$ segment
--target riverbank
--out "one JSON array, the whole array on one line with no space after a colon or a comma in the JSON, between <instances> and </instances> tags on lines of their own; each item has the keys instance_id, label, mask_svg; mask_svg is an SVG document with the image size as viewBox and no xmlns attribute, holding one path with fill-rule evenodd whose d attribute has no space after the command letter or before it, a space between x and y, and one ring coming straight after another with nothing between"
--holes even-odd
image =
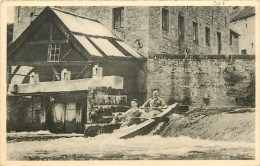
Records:
<instances>
[{"instance_id":1,"label":"riverbank","mask_svg":"<svg viewBox=\"0 0 260 166\"><path fill-rule=\"evenodd\" d=\"M172 137L187 136L193 138L204 139L218 141L225 141L248 142L252 143L255 142L255 109L249 108L207 108L209 109L201 108L195 108L183 115L174 114L170 117L170 121L162 126L163 127L154 134L158 134L164 137Z\"/></svg>"}]
</instances>

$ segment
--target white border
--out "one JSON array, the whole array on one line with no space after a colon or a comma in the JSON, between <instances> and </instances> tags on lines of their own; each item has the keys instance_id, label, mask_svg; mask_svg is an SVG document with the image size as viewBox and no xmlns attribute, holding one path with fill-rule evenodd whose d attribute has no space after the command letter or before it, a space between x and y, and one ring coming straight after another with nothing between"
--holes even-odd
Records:
<instances>
[{"instance_id":1,"label":"white border","mask_svg":"<svg viewBox=\"0 0 260 166\"><path fill-rule=\"evenodd\" d=\"M10 6L256 6L256 28L255 26L256 33L256 46L260 46L260 42L259 40L260 36L259 31L260 27L260 23L259 12L260 2L256 0L246 1L221 1L217 0L209 1L133 1L110 1L35 1L5 1L1 3L1 26L0 24L1 32L0 38L1 40L1 45L0 49L1 53L0 68L0 103L1 107L0 112L1 121L0 132L0 147L1 151L0 156L0 165L16 165L14 166L23 165L37 165L41 166L46 165L60 165L64 166L71 165L107 165L119 166L138 165L157 165L171 165L175 164L180 165L231 165L256 165L260 166L260 154L259 152L260 148L259 139L260 141L259 132L260 127L259 102L259 96L257 92L259 92L260 84L259 76L260 70L259 57L260 47L256 47L256 127L256 147L255 160L242 160L244 161L233 160L169 160L171 161L165 160L160 161L156 160L126 161L7 161L6 158L6 50L6 38L7 12L8 14L7 7Z\"/></svg>"}]
</instances>

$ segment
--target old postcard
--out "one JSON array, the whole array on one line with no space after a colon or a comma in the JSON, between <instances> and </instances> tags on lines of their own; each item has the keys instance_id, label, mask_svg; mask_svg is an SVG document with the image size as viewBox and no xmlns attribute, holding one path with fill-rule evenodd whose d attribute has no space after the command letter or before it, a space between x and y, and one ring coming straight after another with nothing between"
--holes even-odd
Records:
<instances>
[{"instance_id":1,"label":"old postcard","mask_svg":"<svg viewBox=\"0 0 260 166\"><path fill-rule=\"evenodd\" d=\"M1 149L0 165L163 165L259 165L259 118L257 88L257 77L259 70L259 46L259 2L255 1L97 1L4 1L1 5Z\"/></svg>"}]
</instances>

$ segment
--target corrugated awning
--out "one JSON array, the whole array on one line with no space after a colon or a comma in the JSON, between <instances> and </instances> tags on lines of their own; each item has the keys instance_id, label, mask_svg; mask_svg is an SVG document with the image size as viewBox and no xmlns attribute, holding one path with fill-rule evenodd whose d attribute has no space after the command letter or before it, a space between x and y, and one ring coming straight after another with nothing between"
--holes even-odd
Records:
<instances>
[{"instance_id":1,"label":"corrugated awning","mask_svg":"<svg viewBox=\"0 0 260 166\"><path fill-rule=\"evenodd\" d=\"M113 57L128 57L134 58L132 57L139 59L144 57L135 51L135 50L125 43L119 40L114 40L114 42L110 42L111 39L91 37L89 36L85 36L74 34L74 36L87 51L93 56L104 57L102 56ZM125 52L120 51L123 49ZM117 45L113 44L115 43L119 44ZM126 51L129 54L125 54ZM121 47L121 49L117 48L120 47Z\"/></svg>"},{"instance_id":2,"label":"corrugated awning","mask_svg":"<svg viewBox=\"0 0 260 166\"><path fill-rule=\"evenodd\" d=\"M74 36L80 43L91 55L96 56L102 57L103 56L90 42L85 36L74 35Z\"/></svg>"},{"instance_id":3,"label":"corrugated awning","mask_svg":"<svg viewBox=\"0 0 260 166\"><path fill-rule=\"evenodd\" d=\"M93 20L83 17L76 15L65 11L59 10L61 9L52 8L52 9L54 12L68 28L70 31L75 32L76 32L88 35L99 36L105 36L109 37L116 38L107 28L97 21Z\"/></svg>"},{"instance_id":4,"label":"corrugated awning","mask_svg":"<svg viewBox=\"0 0 260 166\"><path fill-rule=\"evenodd\" d=\"M68 28L86 51L91 54L91 56L103 57L107 57L134 58L140 59L144 57L136 51L130 46L119 39L110 32L107 28L97 21L73 14L69 12L54 8L51 8L54 12L60 19Z\"/></svg>"},{"instance_id":5,"label":"corrugated awning","mask_svg":"<svg viewBox=\"0 0 260 166\"><path fill-rule=\"evenodd\" d=\"M110 42L106 39L100 38L96 38L90 37L90 40L94 42L93 43L99 47L107 56L112 57L110 56L121 57L125 57L125 55L121 52Z\"/></svg>"},{"instance_id":6,"label":"corrugated awning","mask_svg":"<svg viewBox=\"0 0 260 166\"><path fill-rule=\"evenodd\" d=\"M12 74L16 74L12 77L11 82L11 84L22 84L23 81L26 76L30 73L33 68L34 67L26 66L21 66L20 68L16 66L12 66L11 72ZM17 72L15 73L13 72L18 68Z\"/></svg>"},{"instance_id":7,"label":"corrugated awning","mask_svg":"<svg viewBox=\"0 0 260 166\"><path fill-rule=\"evenodd\" d=\"M129 53L136 58L143 58L143 56L142 56L138 53L132 48L128 45L125 43L121 41L115 41Z\"/></svg>"}]
</instances>

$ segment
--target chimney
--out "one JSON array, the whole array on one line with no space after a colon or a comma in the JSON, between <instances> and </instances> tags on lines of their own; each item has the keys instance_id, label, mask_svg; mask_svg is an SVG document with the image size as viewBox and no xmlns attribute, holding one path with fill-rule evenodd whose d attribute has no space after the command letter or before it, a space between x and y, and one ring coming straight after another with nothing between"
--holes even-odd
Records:
<instances>
[{"instance_id":1,"label":"chimney","mask_svg":"<svg viewBox=\"0 0 260 166\"><path fill-rule=\"evenodd\" d=\"M93 68L92 77L94 78L98 78L102 77L103 68L98 66L99 65L95 65Z\"/></svg>"},{"instance_id":2,"label":"chimney","mask_svg":"<svg viewBox=\"0 0 260 166\"><path fill-rule=\"evenodd\" d=\"M72 79L71 78L71 71L66 70L68 69L63 69L61 73L61 81L68 80Z\"/></svg>"},{"instance_id":3,"label":"chimney","mask_svg":"<svg viewBox=\"0 0 260 166\"><path fill-rule=\"evenodd\" d=\"M30 75L30 84L33 84L39 82L39 74L37 74L34 72L33 71Z\"/></svg>"}]
</instances>

